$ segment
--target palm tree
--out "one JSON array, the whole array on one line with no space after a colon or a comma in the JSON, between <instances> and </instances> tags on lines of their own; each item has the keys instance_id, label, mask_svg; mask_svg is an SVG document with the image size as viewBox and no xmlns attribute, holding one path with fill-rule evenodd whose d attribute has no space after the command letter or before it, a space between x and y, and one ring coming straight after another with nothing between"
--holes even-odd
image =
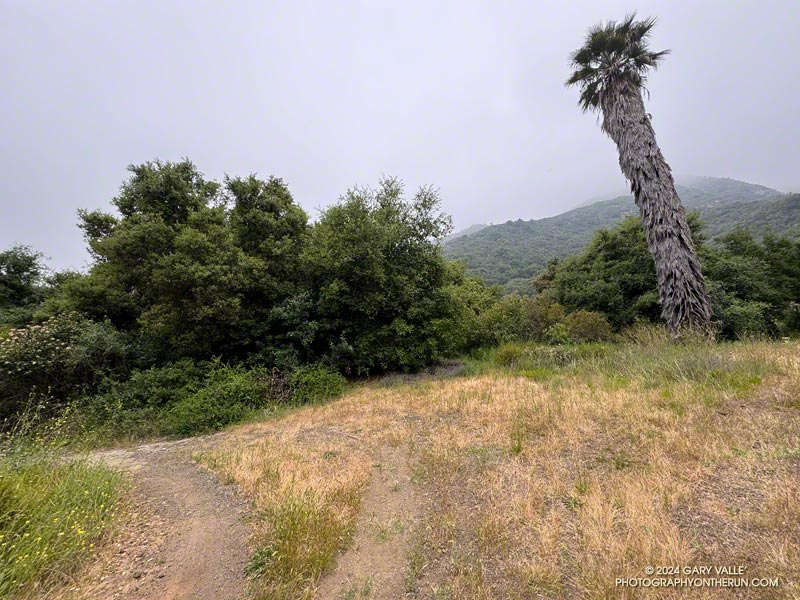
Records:
<instances>
[{"instance_id":1,"label":"palm tree","mask_svg":"<svg viewBox=\"0 0 800 600\"><path fill-rule=\"evenodd\" d=\"M686 327L708 330L711 316L710 304L684 209L676 190L671 170L657 144L650 115L646 112L642 94L648 69L655 68L669 51L652 52L647 45L655 21L654 17L638 21L634 12L619 23L613 21L589 29L584 45L569 57L574 71L566 84L580 86L580 105L584 111L599 110L602 115L601 129L614 141L618 149L621 170L630 184L642 221L649 249L655 261L662 316L671 332L675 334Z\"/></svg>"}]
</instances>

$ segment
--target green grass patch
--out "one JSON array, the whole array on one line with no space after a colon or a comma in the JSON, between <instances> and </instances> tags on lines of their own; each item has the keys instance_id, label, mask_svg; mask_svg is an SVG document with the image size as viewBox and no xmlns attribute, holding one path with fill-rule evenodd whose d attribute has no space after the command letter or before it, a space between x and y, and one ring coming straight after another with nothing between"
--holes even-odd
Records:
<instances>
[{"instance_id":1,"label":"green grass patch","mask_svg":"<svg viewBox=\"0 0 800 600\"><path fill-rule=\"evenodd\" d=\"M108 468L83 462L58 462L46 456L6 456L0 458L0 598L12 598L37 585L39 590L46 590L62 581L93 554L96 544L114 521L119 500L121 476Z\"/></svg>"}]
</instances>

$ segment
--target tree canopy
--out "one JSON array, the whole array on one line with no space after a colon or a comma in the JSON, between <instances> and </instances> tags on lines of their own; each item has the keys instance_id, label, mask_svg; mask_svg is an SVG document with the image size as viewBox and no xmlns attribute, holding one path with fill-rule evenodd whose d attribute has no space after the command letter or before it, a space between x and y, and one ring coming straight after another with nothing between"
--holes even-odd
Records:
<instances>
[{"instance_id":1,"label":"tree canopy","mask_svg":"<svg viewBox=\"0 0 800 600\"><path fill-rule=\"evenodd\" d=\"M222 183L207 180L190 161L175 163L157 161L130 167L131 175L112 202L120 214L81 211L81 225L95 261L87 275L70 277L50 304L54 311L73 310L133 334L145 365L185 357L204 359L214 356L278 366L323 361L347 373L359 374L394 369L417 369L435 359L449 343L442 339L436 324L452 313L453 297L445 291L451 283L439 242L450 230L450 218L440 213L438 193L423 187L408 201L400 180L384 178L375 189L353 189L323 212L313 225L280 178L226 177Z\"/></svg>"}]
</instances>

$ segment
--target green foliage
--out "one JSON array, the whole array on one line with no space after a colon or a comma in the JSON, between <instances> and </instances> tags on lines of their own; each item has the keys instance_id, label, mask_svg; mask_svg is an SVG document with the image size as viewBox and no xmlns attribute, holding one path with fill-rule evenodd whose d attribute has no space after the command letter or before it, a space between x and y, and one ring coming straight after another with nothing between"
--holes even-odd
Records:
<instances>
[{"instance_id":1,"label":"green foliage","mask_svg":"<svg viewBox=\"0 0 800 600\"><path fill-rule=\"evenodd\" d=\"M550 344L556 345L567 344L573 341L570 336L569 331L564 323L556 323L547 328L544 334L545 341L546 341Z\"/></svg>"},{"instance_id":2,"label":"green foliage","mask_svg":"<svg viewBox=\"0 0 800 600\"><path fill-rule=\"evenodd\" d=\"M159 221L169 225L186 222L192 212L203 209L218 197L219 184L205 180L190 161L186 160L177 163L165 162L157 160L139 165L129 165L129 170L134 176L124 185L119 194L112 202L125 219L139 215L151 215L159 217Z\"/></svg>"},{"instance_id":3,"label":"green foliage","mask_svg":"<svg viewBox=\"0 0 800 600\"><path fill-rule=\"evenodd\" d=\"M728 339L735 339L746 335L763 334L767 335L774 332L773 322L769 314L773 312L771 305L764 302L743 300L725 292L723 287L715 282L714 287L709 286L712 303L712 308L715 320L719 327L719 334Z\"/></svg>"},{"instance_id":4,"label":"green foliage","mask_svg":"<svg viewBox=\"0 0 800 600\"><path fill-rule=\"evenodd\" d=\"M190 435L216 430L239 420L255 409L266 406L269 401L267 379L264 374L235 367L217 366L208 373L203 388L179 400L169 407L164 417L164 432L169 434Z\"/></svg>"},{"instance_id":5,"label":"green foliage","mask_svg":"<svg viewBox=\"0 0 800 600\"><path fill-rule=\"evenodd\" d=\"M497 301L482 314L479 322L479 326L484 338L489 345L497 345L505 342L517 340L522 337L521 328L525 310L525 300L517 296L507 296Z\"/></svg>"},{"instance_id":6,"label":"green foliage","mask_svg":"<svg viewBox=\"0 0 800 600\"><path fill-rule=\"evenodd\" d=\"M76 427L102 440L127 436L184 435L213 430L263 409L289 402L321 402L342 393L345 378L391 370L414 371L442 357L466 353L478 347L528 341L560 345L552 352L566 352L572 342L608 340L612 330L658 317L652 261L637 219L629 219L611 231L601 231L582 254L551 264L534 283L531 265L548 257L549 248L576 249L599 222L612 222L636 210L628 198L610 201L537 222L505 224L515 235L503 237L496 226L450 241L449 245L472 244L489 258L485 265L491 281L509 281L524 295L501 296L501 289L470 275L462 264L446 262L440 244L451 227L434 190L423 188L408 202L398 179L383 179L375 190L353 189L311 224L281 179L227 178L222 183L206 180L190 161L156 162L130 167L131 175L112 202L117 214L80 211L81 225L94 261L88 273L59 273L45 279L40 254L20 246L0 254L0 418L12 418L30 405L49 415L71 405ZM762 333L787 335L800 326L800 246L796 240L767 233L760 242L745 232L736 231L709 245L697 237L722 335L729 337ZM742 205L773 191L726 180L707 180L681 191L688 204L712 209L726 193ZM549 377L558 367L556 357L504 345L495 359L529 377ZM531 249L521 242L534 228L545 242Z\"/></svg>"},{"instance_id":7,"label":"green foliage","mask_svg":"<svg viewBox=\"0 0 800 600\"><path fill-rule=\"evenodd\" d=\"M656 288L655 271L652 258L647 248L642 228L638 218L631 217L612 230L600 230L592 241L582 253L558 263L552 263L545 278L539 278L537 285L545 295L564 305L569 311L586 310L605 314L613 326L618 328L632 323L636 317L657 319L659 314L657 296L653 293Z\"/></svg>"},{"instance_id":8,"label":"green foliage","mask_svg":"<svg viewBox=\"0 0 800 600\"><path fill-rule=\"evenodd\" d=\"M567 315L564 320L564 324L571 339L578 342L598 342L609 341L613 336L611 327L605 315L601 313L582 310L578 310Z\"/></svg>"},{"instance_id":9,"label":"green foliage","mask_svg":"<svg viewBox=\"0 0 800 600\"><path fill-rule=\"evenodd\" d=\"M165 417L170 408L183 401L203 388L208 367L188 359L183 359L176 362L141 370L135 370L127 380L121 381L110 378L102 382L100 393L84 395L77 403L76 417L81 421L79 425L100 442L127 437L138 437L162 435L169 433Z\"/></svg>"},{"instance_id":10,"label":"green foliage","mask_svg":"<svg viewBox=\"0 0 800 600\"><path fill-rule=\"evenodd\" d=\"M45 269L42 261L43 255L26 246L16 245L0 253L0 325L18 327L26 325L31 322L35 308L43 299L45 295L44 279Z\"/></svg>"},{"instance_id":11,"label":"green foliage","mask_svg":"<svg viewBox=\"0 0 800 600\"><path fill-rule=\"evenodd\" d=\"M0 598L35 597L47 596L50 589L78 570L85 559L92 558L94 545L114 522L120 493L121 476L103 466L75 459L67 460L53 452L65 443L62 419L56 419L41 427L41 414L29 413L10 431L0 435Z\"/></svg>"},{"instance_id":12,"label":"green foliage","mask_svg":"<svg viewBox=\"0 0 800 600\"><path fill-rule=\"evenodd\" d=\"M216 430L243 419L261 409L274 410L286 403L317 403L336 398L344 391L346 380L340 374L321 364L300 367L283 376L276 368L270 373L262 368L246 368L241 365L226 365L216 360L209 363L199 363L187 358L161 366L134 371L126 381L106 380L101 393L84 396L75 407L74 426L82 428L96 439L95 443L117 439L159 436L185 436Z\"/></svg>"},{"instance_id":13,"label":"green foliage","mask_svg":"<svg viewBox=\"0 0 800 600\"><path fill-rule=\"evenodd\" d=\"M129 379L122 383L111 382L113 395L127 408L133 408L160 407L172 405L199 390L203 384L207 369L189 359L183 359L160 367L134 371Z\"/></svg>"},{"instance_id":14,"label":"green foliage","mask_svg":"<svg viewBox=\"0 0 800 600\"><path fill-rule=\"evenodd\" d=\"M562 323L565 317L565 311L563 306L548 299L543 297L523 300L524 310L522 324L521 322L522 335L524 339L535 340L541 339L547 335L547 331L556 326Z\"/></svg>"},{"instance_id":15,"label":"green foliage","mask_svg":"<svg viewBox=\"0 0 800 600\"><path fill-rule=\"evenodd\" d=\"M346 381L342 375L321 364L315 364L298 368L289 375L289 386L291 390L291 397L293 401L301 404L312 403L318 403L333 399L341 395L345 389Z\"/></svg>"},{"instance_id":16,"label":"green foliage","mask_svg":"<svg viewBox=\"0 0 800 600\"><path fill-rule=\"evenodd\" d=\"M96 319L108 318L119 327L134 333L142 350L142 362L151 364L184 357L206 358L223 353L241 358L269 347L282 333L271 313L296 292L299 254L307 229L305 212L294 204L286 186L280 179L226 178L224 187L203 177L189 161L174 163L155 162L129 167L132 175L113 202L123 217L119 219L97 212L81 212L82 226L96 262L86 276L73 278L63 284L60 297L51 303L58 309L71 308Z\"/></svg>"},{"instance_id":17,"label":"green foliage","mask_svg":"<svg viewBox=\"0 0 800 600\"><path fill-rule=\"evenodd\" d=\"M313 315L314 329L307 332L307 347L303 349L308 359L323 359L351 375L395 369L409 371L419 369L439 356L448 342L437 338L436 322L448 315L447 270L437 242L450 230L449 218L438 212L440 202L436 193L428 188L421 188L410 203L404 201L402 184L396 179L383 179L376 190L352 190L337 204L326 209L313 229L302 258L310 286L307 309Z\"/></svg>"},{"instance_id":18,"label":"green foliage","mask_svg":"<svg viewBox=\"0 0 800 600\"><path fill-rule=\"evenodd\" d=\"M715 245L705 248L703 255L705 272L710 281L709 285L715 317L721 334L729 339L752 334L790 334L798 331L792 312L800 293L800 238L777 237L770 231L760 243L745 229L737 229L718 239Z\"/></svg>"},{"instance_id":19,"label":"green foliage","mask_svg":"<svg viewBox=\"0 0 800 600\"><path fill-rule=\"evenodd\" d=\"M706 278L716 326L721 336L730 339L752 334L785 335L796 331L796 300L800 291L797 282L800 277L800 238L778 237L769 232L761 242L744 229L737 229L710 243L704 240L697 217L690 219ZM566 322L568 327L578 318L579 311L591 311L605 316L615 330L629 326L638 320L657 322L659 314L654 269L638 219L630 218L611 230L600 230L592 242L581 254L551 265L536 282L544 296L560 303L573 312Z\"/></svg>"},{"instance_id":20,"label":"green foliage","mask_svg":"<svg viewBox=\"0 0 800 600\"><path fill-rule=\"evenodd\" d=\"M443 288L444 299L442 305L443 315L431 324L435 329L437 339L441 340L441 353L447 356L459 355L480 346L492 343L494 336L485 323L488 313L490 313L500 297L499 288L487 286L481 279L466 276L463 264L455 262L446 264L448 282Z\"/></svg>"},{"instance_id":21,"label":"green foliage","mask_svg":"<svg viewBox=\"0 0 800 600\"><path fill-rule=\"evenodd\" d=\"M565 313L563 306L543 297L530 298L515 296L507 296L502 298L485 311L480 322L480 329L485 340L492 344L498 344L506 341L519 340L544 340L547 330L564 319Z\"/></svg>"},{"instance_id":22,"label":"green foliage","mask_svg":"<svg viewBox=\"0 0 800 600\"><path fill-rule=\"evenodd\" d=\"M126 370L125 362L127 349L124 336L108 322L96 323L74 313L65 313L40 324L10 331L4 339L0 339L0 418L6 419L15 415L32 399L45 404L63 404L79 391L96 387L103 377L123 375Z\"/></svg>"},{"instance_id":23,"label":"green foliage","mask_svg":"<svg viewBox=\"0 0 800 600\"><path fill-rule=\"evenodd\" d=\"M189 435L215 430L242 419L257 409L269 406L277 402L272 393L271 379L264 370L224 365L216 361L209 364L199 364L186 358L174 363L135 372L124 382L108 381L103 393L85 396L78 405L78 411L83 417L83 426L102 441L116 438L164 435Z\"/></svg>"},{"instance_id":24,"label":"green foliage","mask_svg":"<svg viewBox=\"0 0 800 600\"><path fill-rule=\"evenodd\" d=\"M605 314L583 310L567 314L563 306L542 295L531 298L512 295L493 300L486 308L472 326L480 343L473 345L499 345L510 353L513 346L504 343L516 341L535 341L553 344L563 344L574 342L608 341L614 336Z\"/></svg>"},{"instance_id":25,"label":"green foliage","mask_svg":"<svg viewBox=\"0 0 800 600\"><path fill-rule=\"evenodd\" d=\"M0 306L21 306L28 302L31 297L35 295L37 285L41 284L44 268L42 262L43 255L26 246L16 245L7 250L0 253Z\"/></svg>"},{"instance_id":26,"label":"green foliage","mask_svg":"<svg viewBox=\"0 0 800 600\"><path fill-rule=\"evenodd\" d=\"M778 232L784 234L796 234L800 229L800 194L773 195L763 200L754 200L738 203L720 203L715 206L710 206L701 210L702 219L707 223L707 232L710 237L715 238L730 232L736 228L743 228L755 235L760 237L770 232Z\"/></svg>"},{"instance_id":27,"label":"green foliage","mask_svg":"<svg viewBox=\"0 0 800 600\"><path fill-rule=\"evenodd\" d=\"M185 357L206 360L214 356L285 369L322 360L351 375L395 369L416 370L440 356L472 343L454 323L465 307L452 286L457 285L440 253L439 242L450 229L449 218L439 213L439 198L432 189L421 188L411 201L405 201L401 182L385 178L375 190L351 190L339 203L325 210L312 228L281 179L226 178L223 186L205 179L190 162L155 162L129 167L132 174L113 202L122 218L98 212L81 212L82 226L96 263L87 275L68 278L48 305L53 312L73 309L96 320L107 318L132 336L137 365L150 366Z\"/></svg>"}]
</instances>

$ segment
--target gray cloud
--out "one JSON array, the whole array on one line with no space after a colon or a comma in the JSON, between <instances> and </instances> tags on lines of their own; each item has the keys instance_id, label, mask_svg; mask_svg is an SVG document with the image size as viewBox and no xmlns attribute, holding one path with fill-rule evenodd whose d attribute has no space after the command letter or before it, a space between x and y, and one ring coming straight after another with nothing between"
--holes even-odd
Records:
<instances>
[{"instance_id":1,"label":"gray cloud","mask_svg":"<svg viewBox=\"0 0 800 600\"><path fill-rule=\"evenodd\" d=\"M21 241L47 252L55 267L82 266L87 258L76 222L76 208L106 207L125 176L125 165L157 157L174 160L188 155L209 177L253 172L284 177L298 201L313 214L354 185L372 185L383 173L401 176L411 189L422 183L437 185L457 226L550 216L598 195L624 191L612 142L602 136L593 116L579 113L576 90L564 88L568 53L579 45L588 26L603 19L620 18L634 7L626 2L342 2L243 3L113 2L35 2L5 1L0 37L3 62L0 248ZM794 36L800 27L800 9L796 1L642 1L638 14L659 16L653 47L673 49L663 67L651 76L649 108L663 152L677 173L729 176L788 190L800 188L796 159L800 156L799 71Z\"/></svg>"}]
</instances>

